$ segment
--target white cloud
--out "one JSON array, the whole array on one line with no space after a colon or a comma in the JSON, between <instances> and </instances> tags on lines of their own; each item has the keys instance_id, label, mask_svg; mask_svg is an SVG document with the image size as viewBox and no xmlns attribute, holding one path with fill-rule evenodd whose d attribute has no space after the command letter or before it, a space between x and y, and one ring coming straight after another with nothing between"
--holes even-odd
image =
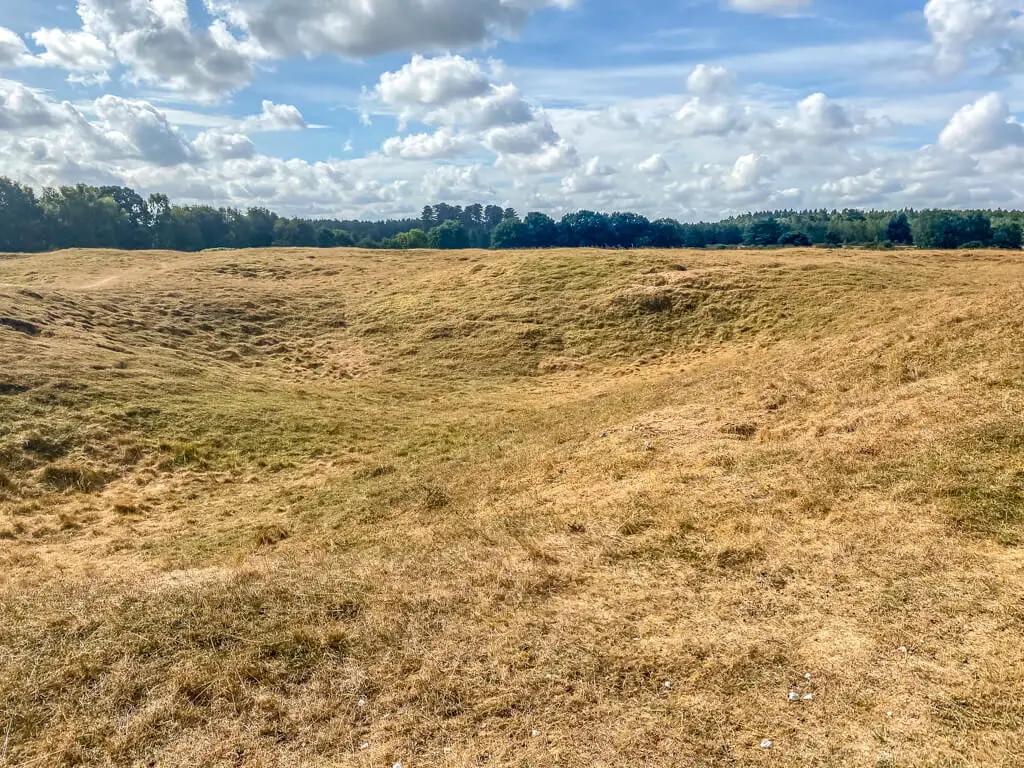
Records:
<instances>
[{"instance_id":1,"label":"white cloud","mask_svg":"<svg viewBox=\"0 0 1024 768\"><path fill-rule=\"evenodd\" d=\"M795 116L785 116L777 122L776 129L784 139L795 137L815 142L834 143L843 139L852 138L866 135L875 129L877 123L865 116L854 112L840 104L831 100L824 93L815 93L798 103Z\"/></svg>"},{"instance_id":2,"label":"white cloud","mask_svg":"<svg viewBox=\"0 0 1024 768\"><path fill-rule=\"evenodd\" d=\"M533 155L500 155L496 162L496 167L506 169L515 176L524 175L553 173L574 168L580 165L580 160L577 150L569 144L561 140L559 143L548 146Z\"/></svg>"},{"instance_id":3,"label":"white cloud","mask_svg":"<svg viewBox=\"0 0 1024 768\"><path fill-rule=\"evenodd\" d=\"M590 159L584 167L584 175L592 177L608 177L616 174L617 170L610 166L601 164L600 157L596 156Z\"/></svg>"},{"instance_id":4,"label":"white cloud","mask_svg":"<svg viewBox=\"0 0 1024 768\"><path fill-rule=\"evenodd\" d=\"M535 154L559 141L559 136L549 122L539 120L521 125L497 127L489 131L484 138L484 143L494 152L500 154Z\"/></svg>"},{"instance_id":5,"label":"white cloud","mask_svg":"<svg viewBox=\"0 0 1024 768\"><path fill-rule=\"evenodd\" d=\"M513 126L528 123L536 119L536 110L524 100L516 85L508 84L499 86L493 85L485 95L453 103L446 108L430 111L423 118L425 122L436 124L463 124L475 130L484 130L498 126Z\"/></svg>"},{"instance_id":6,"label":"white cloud","mask_svg":"<svg viewBox=\"0 0 1024 768\"><path fill-rule=\"evenodd\" d=\"M617 107L612 107L594 116L593 121L595 125L611 128L618 130L630 130L640 128L641 124L639 117L636 113L630 110Z\"/></svg>"},{"instance_id":7,"label":"white cloud","mask_svg":"<svg viewBox=\"0 0 1024 768\"><path fill-rule=\"evenodd\" d=\"M36 63L65 67L78 78L97 82L119 61L133 82L172 91L200 101L213 101L251 83L260 63L289 57L332 55L354 58L404 50L446 49L482 45L495 36L515 33L533 11L548 7L568 8L573 0L392 0L329 2L322 0L204 0L205 9L212 21L205 28L196 25L190 16L187 0L78 0L77 8L82 26L80 30L43 29L36 33L36 42L47 50ZM16 33L0 27L0 66L35 62Z\"/></svg>"},{"instance_id":8,"label":"white cloud","mask_svg":"<svg viewBox=\"0 0 1024 768\"><path fill-rule=\"evenodd\" d=\"M481 180L482 167L478 165L468 166L440 166L433 168L424 175L421 185L421 190L425 199L437 201L441 200L459 202L477 202L481 200L491 198L497 193Z\"/></svg>"},{"instance_id":9,"label":"white cloud","mask_svg":"<svg viewBox=\"0 0 1024 768\"><path fill-rule=\"evenodd\" d=\"M694 97L679 110L675 117L679 127L683 134L691 137L712 136L722 137L749 129L751 125L750 115L747 111L733 104L709 102L699 97Z\"/></svg>"},{"instance_id":10,"label":"white cloud","mask_svg":"<svg viewBox=\"0 0 1024 768\"><path fill-rule=\"evenodd\" d=\"M819 191L825 195L846 205L857 206L880 204L887 194L900 190L902 185L895 179L887 177L886 172L880 168L876 168L864 174L853 176L848 176L822 184Z\"/></svg>"},{"instance_id":11,"label":"white cloud","mask_svg":"<svg viewBox=\"0 0 1024 768\"><path fill-rule=\"evenodd\" d=\"M26 65L32 58L22 38L10 29L0 26L0 67L14 67Z\"/></svg>"},{"instance_id":12,"label":"white cloud","mask_svg":"<svg viewBox=\"0 0 1024 768\"><path fill-rule=\"evenodd\" d=\"M255 157L257 153L255 146L249 137L243 134L213 130L200 133L192 144L195 150L204 156L212 160L251 159Z\"/></svg>"},{"instance_id":13,"label":"white cloud","mask_svg":"<svg viewBox=\"0 0 1024 768\"><path fill-rule=\"evenodd\" d=\"M762 184L767 176L775 170L774 164L764 155L752 153L739 157L724 180L726 188L733 191L748 191Z\"/></svg>"},{"instance_id":14,"label":"white cloud","mask_svg":"<svg viewBox=\"0 0 1024 768\"><path fill-rule=\"evenodd\" d=\"M661 154L656 153L637 165L637 170L645 174L652 176L664 176L670 172L670 168L667 162Z\"/></svg>"},{"instance_id":15,"label":"white cloud","mask_svg":"<svg viewBox=\"0 0 1024 768\"><path fill-rule=\"evenodd\" d=\"M957 112L940 135L939 144L942 148L951 151L974 153L990 152L1007 147L1024 145L1024 127L1011 116L1009 108L1002 96L996 93L990 93L972 104L967 105Z\"/></svg>"},{"instance_id":16,"label":"white cloud","mask_svg":"<svg viewBox=\"0 0 1024 768\"><path fill-rule=\"evenodd\" d=\"M240 126L241 130L251 132L272 132L296 130L301 130L308 127L306 122L300 110L293 105L277 104L272 101L263 100L261 114L243 120Z\"/></svg>"},{"instance_id":17,"label":"white cloud","mask_svg":"<svg viewBox=\"0 0 1024 768\"><path fill-rule=\"evenodd\" d=\"M438 107L485 94L491 87L489 76L480 68L478 63L459 56L448 55L429 59L417 54L411 61L396 72L384 72L376 88L377 95L386 103L406 108L415 107Z\"/></svg>"},{"instance_id":18,"label":"white cloud","mask_svg":"<svg viewBox=\"0 0 1024 768\"><path fill-rule=\"evenodd\" d=\"M432 134L418 134L405 137L392 137L383 142L382 151L386 156L410 160L423 160L452 159L470 151L478 144L468 137L456 134L445 127Z\"/></svg>"},{"instance_id":19,"label":"white cloud","mask_svg":"<svg viewBox=\"0 0 1024 768\"><path fill-rule=\"evenodd\" d=\"M969 53L976 49L1005 50L1009 47L1021 49L1021 33L1024 26L1020 14L1024 7L1019 0L928 0L924 9L925 18L934 43L937 60L941 70L950 73L962 68Z\"/></svg>"},{"instance_id":20,"label":"white cloud","mask_svg":"<svg viewBox=\"0 0 1024 768\"><path fill-rule=\"evenodd\" d=\"M325 2L321 0L205 0L209 9L247 33L262 47L278 57L336 55L351 58L367 57L395 51L448 49L478 46L494 36L511 34L520 28L531 12L546 7L570 7L572 0L380 0L352 2Z\"/></svg>"},{"instance_id":21,"label":"white cloud","mask_svg":"<svg viewBox=\"0 0 1024 768\"><path fill-rule=\"evenodd\" d=\"M200 101L211 101L251 83L257 62L268 56L254 41L237 39L222 20L216 20L205 30L191 26L186 0L156 0L149 2L134 0L78 0L78 13L81 19L84 36L44 29L44 39L52 43L50 63L75 65L74 72L81 68L68 58L77 49L88 48L97 66L102 58L100 47L109 49L120 63L126 66L131 81L177 92Z\"/></svg>"},{"instance_id":22,"label":"white cloud","mask_svg":"<svg viewBox=\"0 0 1024 768\"><path fill-rule=\"evenodd\" d=\"M588 161L581 171L572 174L562 179L561 186L562 193L566 195L587 194L592 194L614 189L614 185L608 178L618 173L615 169L600 163L600 158L595 156Z\"/></svg>"},{"instance_id":23,"label":"white cloud","mask_svg":"<svg viewBox=\"0 0 1024 768\"><path fill-rule=\"evenodd\" d=\"M381 148L386 156L407 159L451 158L471 151L474 141L498 155L500 165L522 172L531 167L564 167L566 162L578 163L578 157L569 149L552 150L564 141L542 112L528 103L514 84L494 84L479 63L456 56L448 55L431 59L418 56L398 71L383 73L374 91L375 96L389 106L399 108L401 129L412 119L443 127L435 133L389 138ZM507 160L514 156L540 156L536 163ZM501 62L491 61L491 72L504 70Z\"/></svg>"},{"instance_id":24,"label":"white cloud","mask_svg":"<svg viewBox=\"0 0 1024 768\"><path fill-rule=\"evenodd\" d=\"M39 92L28 88L19 82L7 80L0 80L0 131L10 132L59 126L68 122L70 118L67 110L51 101Z\"/></svg>"},{"instance_id":25,"label":"white cloud","mask_svg":"<svg viewBox=\"0 0 1024 768\"><path fill-rule=\"evenodd\" d=\"M697 96L707 98L721 95L731 90L732 86L732 78L730 74L725 68L718 66L709 66L705 64L699 64L687 78L687 90Z\"/></svg>"},{"instance_id":26,"label":"white cloud","mask_svg":"<svg viewBox=\"0 0 1024 768\"><path fill-rule=\"evenodd\" d=\"M109 138L119 142L124 139L141 160L160 166L168 166L182 164L192 159L193 149L176 128L171 126L166 117L152 105L146 102L123 99L112 95L107 95L95 101L95 109L100 119L100 124Z\"/></svg>"},{"instance_id":27,"label":"white cloud","mask_svg":"<svg viewBox=\"0 0 1024 768\"><path fill-rule=\"evenodd\" d=\"M108 71L116 65L116 59L113 53L99 38L87 32L70 32L59 29L44 28L33 33L32 38L37 45L46 50L37 57L40 64L62 68L70 72L72 81L102 84L109 79Z\"/></svg>"}]
</instances>

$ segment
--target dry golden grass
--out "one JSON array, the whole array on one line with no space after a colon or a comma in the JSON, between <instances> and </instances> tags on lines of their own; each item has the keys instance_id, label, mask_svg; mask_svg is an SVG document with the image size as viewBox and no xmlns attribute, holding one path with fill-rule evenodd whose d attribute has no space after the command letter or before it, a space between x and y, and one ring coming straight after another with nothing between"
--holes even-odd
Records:
<instances>
[{"instance_id":1,"label":"dry golden grass","mask_svg":"<svg viewBox=\"0 0 1024 768\"><path fill-rule=\"evenodd\" d=\"M820 251L670 252L385 253L341 250L131 254L89 251L0 259L0 766L243 766L1018 766L1024 763L1024 261L1020 254Z\"/></svg>"}]
</instances>

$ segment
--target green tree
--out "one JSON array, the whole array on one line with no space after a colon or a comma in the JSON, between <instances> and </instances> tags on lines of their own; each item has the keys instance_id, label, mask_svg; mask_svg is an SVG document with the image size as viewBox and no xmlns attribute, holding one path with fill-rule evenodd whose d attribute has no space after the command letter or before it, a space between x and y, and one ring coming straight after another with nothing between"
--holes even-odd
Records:
<instances>
[{"instance_id":1,"label":"green tree","mask_svg":"<svg viewBox=\"0 0 1024 768\"><path fill-rule=\"evenodd\" d=\"M682 225L673 219L658 219L650 224L641 244L643 247L658 248L679 248L683 246L686 234Z\"/></svg>"},{"instance_id":2,"label":"green tree","mask_svg":"<svg viewBox=\"0 0 1024 768\"><path fill-rule=\"evenodd\" d=\"M317 231L311 221L299 219L278 219L275 223L274 245L281 247L317 247Z\"/></svg>"},{"instance_id":3,"label":"green tree","mask_svg":"<svg viewBox=\"0 0 1024 768\"><path fill-rule=\"evenodd\" d=\"M102 196L97 188L78 183L78 185L44 190L41 204L52 232L53 244L60 248L91 247L118 247L118 236L129 228L128 216L112 198Z\"/></svg>"},{"instance_id":4,"label":"green tree","mask_svg":"<svg viewBox=\"0 0 1024 768\"><path fill-rule=\"evenodd\" d=\"M439 226L432 229L428 235L430 248L445 250L465 249L469 247L469 238L466 229L456 221L448 220Z\"/></svg>"},{"instance_id":5,"label":"green tree","mask_svg":"<svg viewBox=\"0 0 1024 768\"><path fill-rule=\"evenodd\" d=\"M781 245L791 247L808 247L812 245L810 238L804 232L788 232L781 237L778 242Z\"/></svg>"},{"instance_id":6,"label":"green tree","mask_svg":"<svg viewBox=\"0 0 1024 768\"><path fill-rule=\"evenodd\" d=\"M992 244L995 248L1014 250L1020 250L1022 246L1022 229L1020 225L1014 222L999 224L993 228L992 239Z\"/></svg>"},{"instance_id":7,"label":"green tree","mask_svg":"<svg viewBox=\"0 0 1024 768\"><path fill-rule=\"evenodd\" d=\"M336 246L341 248L354 247L355 245L355 240L351 234L347 231L342 229L333 230Z\"/></svg>"},{"instance_id":8,"label":"green tree","mask_svg":"<svg viewBox=\"0 0 1024 768\"><path fill-rule=\"evenodd\" d=\"M901 213L890 219L887 229L886 235L886 239L892 243L908 245L913 244L914 240L911 226L906 213Z\"/></svg>"},{"instance_id":9,"label":"green tree","mask_svg":"<svg viewBox=\"0 0 1024 768\"><path fill-rule=\"evenodd\" d=\"M278 219L277 215L263 207L252 207L247 210L246 217L248 221L248 236L247 247L270 247L274 241L275 224Z\"/></svg>"},{"instance_id":10,"label":"green tree","mask_svg":"<svg viewBox=\"0 0 1024 768\"><path fill-rule=\"evenodd\" d=\"M525 232L526 243L524 247L537 248L551 248L558 244L559 231L557 223L548 215L538 212L532 212L527 214L523 221Z\"/></svg>"},{"instance_id":11,"label":"green tree","mask_svg":"<svg viewBox=\"0 0 1024 768\"><path fill-rule=\"evenodd\" d=\"M466 207L464 211L464 223L467 228L477 229L483 227L485 219L484 214L484 209L482 205L478 203Z\"/></svg>"},{"instance_id":12,"label":"green tree","mask_svg":"<svg viewBox=\"0 0 1024 768\"><path fill-rule=\"evenodd\" d=\"M613 244L618 247L625 248L632 248L639 244L647 235L650 227L650 222L646 217L633 213L623 213L617 212L610 217L609 222L613 237Z\"/></svg>"},{"instance_id":13,"label":"green tree","mask_svg":"<svg viewBox=\"0 0 1024 768\"><path fill-rule=\"evenodd\" d=\"M743 233L743 244L750 246L769 246L778 244L784 233L784 226L774 217L769 217L762 219L758 219L748 224Z\"/></svg>"},{"instance_id":14,"label":"green tree","mask_svg":"<svg viewBox=\"0 0 1024 768\"><path fill-rule=\"evenodd\" d=\"M615 238L609 219L606 215L587 210L566 214L559 224L561 244L567 247L594 247L605 248L614 245Z\"/></svg>"},{"instance_id":15,"label":"green tree","mask_svg":"<svg viewBox=\"0 0 1024 768\"><path fill-rule=\"evenodd\" d=\"M137 250L153 247L153 233L150 227L150 214L147 202L132 189L126 187L112 186L100 187L98 192L101 197L107 197L113 200L125 214L124 218L119 220L121 224L120 231L116 232L117 247L129 250Z\"/></svg>"},{"instance_id":16,"label":"green tree","mask_svg":"<svg viewBox=\"0 0 1024 768\"><path fill-rule=\"evenodd\" d=\"M484 209L484 225L487 230L492 231L503 219L504 213L503 209L498 206L490 205Z\"/></svg>"},{"instance_id":17,"label":"green tree","mask_svg":"<svg viewBox=\"0 0 1024 768\"><path fill-rule=\"evenodd\" d=\"M317 235L317 245L321 248L334 248L337 244L334 231L326 228L321 228Z\"/></svg>"},{"instance_id":18,"label":"green tree","mask_svg":"<svg viewBox=\"0 0 1024 768\"><path fill-rule=\"evenodd\" d=\"M914 225L914 240L921 248L954 249L966 245L974 247L984 247L992 244L993 236L990 217L980 212L959 212L939 210L927 210L919 213Z\"/></svg>"},{"instance_id":19,"label":"green tree","mask_svg":"<svg viewBox=\"0 0 1024 768\"><path fill-rule=\"evenodd\" d=\"M0 177L0 252L32 252L44 250L47 246L45 214L32 189L21 185L5 177Z\"/></svg>"},{"instance_id":20,"label":"green tree","mask_svg":"<svg viewBox=\"0 0 1024 768\"><path fill-rule=\"evenodd\" d=\"M427 234L421 229L416 228L400 234L395 237L397 247L401 249L425 249L430 247L430 242Z\"/></svg>"},{"instance_id":21,"label":"green tree","mask_svg":"<svg viewBox=\"0 0 1024 768\"><path fill-rule=\"evenodd\" d=\"M524 223L508 219L500 223L493 231L491 235L491 247L495 249L506 249L525 248L530 246L529 239L529 230Z\"/></svg>"},{"instance_id":22,"label":"green tree","mask_svg":"<svg viewBox=\"0 0 1024 768\"><path fill-rule=\"evenodd\" d=\"M172 203L166 194L154 193L149 196L147 203L150 218L149 225L151 233L152 247L159 249L168 249L173 248L173 230Z\"/></svg>"}]
</instances>

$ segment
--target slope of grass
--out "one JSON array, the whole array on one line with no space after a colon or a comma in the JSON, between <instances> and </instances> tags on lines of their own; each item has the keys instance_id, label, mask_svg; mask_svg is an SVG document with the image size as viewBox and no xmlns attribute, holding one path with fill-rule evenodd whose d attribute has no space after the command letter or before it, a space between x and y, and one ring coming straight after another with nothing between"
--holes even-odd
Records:
<instances>
[{"instance_id":1,"label":"slope of grass","mask_svg":"<svg viewBox=\"0 0 1024 768\"><path fill-rule=\"evenodd\" d=\"M339 250L129 254L79 251L0 260L0 765L602 765L1013 765L1024 726L1024 556L1024 317L1020 310L1024 265L1019 255L826 252L658 252L388 253Z\"/></svg>"}]
</instances>

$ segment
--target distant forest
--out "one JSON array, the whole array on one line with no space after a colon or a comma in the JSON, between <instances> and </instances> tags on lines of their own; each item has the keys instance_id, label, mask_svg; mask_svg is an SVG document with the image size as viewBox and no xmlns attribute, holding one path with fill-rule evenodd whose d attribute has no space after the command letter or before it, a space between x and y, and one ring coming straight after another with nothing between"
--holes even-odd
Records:
<instances>
[{"instance_id":1,"label":"distant forest","mask_svg":"<svg viewBox=\"0 0 1024 768\"><path fill-rule=\"evenodd\" d=\"M424 208L419 218L380 221L292 218L282 217L263 207L240 209L173 204L166 195L154 194L145 198L126 187L80 185L46 189L38 196L31 188L0 177L0 252L34 252L66 248L163 249L197 251L213 248L300 247L341 247L417 249L592 247L611 248L694 248L751 246L853 245L884 248L903 246L942 249L991 247L1021 249L1024 211L987 211L915 210L891 211L827 210L755 212L710 223L681 223L672 219L651 220L636 213L578 211L556 220L535 211L521 217L517 211L493 205L456 206L442 203Z\"/></svg>"}]
</instances>

